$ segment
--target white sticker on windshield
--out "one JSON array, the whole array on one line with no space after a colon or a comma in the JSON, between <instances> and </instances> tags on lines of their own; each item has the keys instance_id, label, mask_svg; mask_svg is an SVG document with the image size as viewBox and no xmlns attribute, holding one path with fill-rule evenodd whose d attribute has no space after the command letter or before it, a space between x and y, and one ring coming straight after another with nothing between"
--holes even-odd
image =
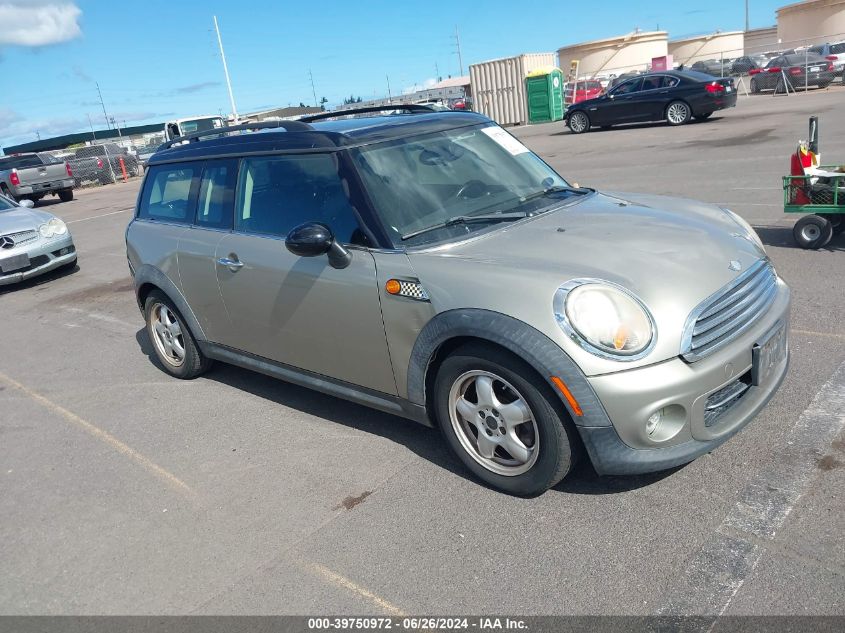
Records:
<instances>
[{"instance_id":1,"label":"white sticker on windshield","mask_svg":"<svg viewBox=\"0 0 845 633\"><path fill-rule=\"evenodd\" d=\"M482 132L513 155L529 152L529 149L516 139L501 128L497 126L482 128Z\"/></svg>"}]
</instances>

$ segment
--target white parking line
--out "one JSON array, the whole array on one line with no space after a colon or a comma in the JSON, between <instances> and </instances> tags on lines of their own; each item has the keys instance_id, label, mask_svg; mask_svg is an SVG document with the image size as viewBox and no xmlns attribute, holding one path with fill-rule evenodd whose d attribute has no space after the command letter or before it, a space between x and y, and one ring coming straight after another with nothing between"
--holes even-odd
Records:
<instances>
[{"instance_id":1,"label":"white parking line","mask_svg":"<svg viewBox=\"0 0 845 633\"><path fill-rule=\"evenodd\" d=\"M74 220L70 220L65 223L70 224L92 220L110 216L135 210L133 206L129 208L107 213L83 218Z\"/></svg>"},{"instance_id":2,"label":"white parking line","mask_svg":"<svg viewBox=\"0 0 845 633\"><path fill-rule=\"evenodd\" d=\"M726 612L732 601L761 559L767 543L773 540L797 502L807 490L818 471L816 465L819 456L827 453L832 442L845 426L845 363L842 363L800 416L768 464L739 494L739 499L691 561L684 574L663 599L663 606L656 611L659 616L703 615L715 617Z\"/></svg>"}]
</instances>

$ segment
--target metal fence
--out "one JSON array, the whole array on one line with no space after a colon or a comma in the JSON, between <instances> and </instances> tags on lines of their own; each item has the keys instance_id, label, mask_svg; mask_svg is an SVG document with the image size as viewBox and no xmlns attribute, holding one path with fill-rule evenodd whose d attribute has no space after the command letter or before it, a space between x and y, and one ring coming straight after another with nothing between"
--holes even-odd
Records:
<instances>
[{"instance_id":1,"label":"metal fence","mask_svg":"<svg viewBox=\"0 0 845 633\"><path fill-rule=\"evenodd\" d=\"M845 84L843 69L845 65L845 32L797 40L757 44L752 46L719 50L704 47L682 57L676 56L672 58L673 68L699 71L719 77L735 77L737 88L741 94L768 92L779 94L825 88L831 85ZM654 70L651 60L644 60L640 63L617 67L603 67L578 74L577 82L598 80L606 90L628 77ZM787 63L772 65L773 61L779 59ZM783 55L790 56L784 61ZM672 50L671 40L668 49Z\"/></svg>"},{"instance_id":2,"label":"metal fence","mask_svg":"<svg viewBox=\"0 0 845 633\"><path fill-rule=\"evenodd\" d=\"M75 187L86 187L125 182L132 178L140 176L143 172L143 164L136 153L128 148L112 143L105 143L88 145L74 149L47 152L55 158L67 162L73 175Z\"/></svg>"}]
</instances>

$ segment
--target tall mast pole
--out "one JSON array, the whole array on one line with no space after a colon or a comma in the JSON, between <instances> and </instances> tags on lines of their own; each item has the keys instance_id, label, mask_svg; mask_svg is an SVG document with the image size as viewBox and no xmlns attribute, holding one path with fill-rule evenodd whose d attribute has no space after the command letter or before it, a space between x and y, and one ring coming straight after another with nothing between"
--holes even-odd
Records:
<instances>
[{"instance_id":1,"label":"tall mast pole","mask_svg":"<svg viewBox=\"0 0 845 633\"><path fill-rule=\"evenodd\" d=\"M235 103L227 64L221 36L216 15L213 18L216 33L220 50L224 71L233 116L236 122L239 119Z\"/></svg>"}]
</instances>

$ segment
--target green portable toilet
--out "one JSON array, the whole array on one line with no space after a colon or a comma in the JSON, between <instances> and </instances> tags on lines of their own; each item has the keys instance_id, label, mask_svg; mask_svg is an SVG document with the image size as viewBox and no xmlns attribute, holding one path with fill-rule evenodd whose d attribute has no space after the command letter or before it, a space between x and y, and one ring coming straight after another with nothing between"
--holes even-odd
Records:
<instances>
[{"instance_id":1,"label":"green portable toilet","mask_svg":"<svg viewBox=\"0 0 845 633\"><path fill-rule=\"evenodd\" d=\"M526 78L526 89L529 123L553 122L563 119L565 109L563 95L563 72L557 68L532 71Z\"/></svg>"}]
</instances>

